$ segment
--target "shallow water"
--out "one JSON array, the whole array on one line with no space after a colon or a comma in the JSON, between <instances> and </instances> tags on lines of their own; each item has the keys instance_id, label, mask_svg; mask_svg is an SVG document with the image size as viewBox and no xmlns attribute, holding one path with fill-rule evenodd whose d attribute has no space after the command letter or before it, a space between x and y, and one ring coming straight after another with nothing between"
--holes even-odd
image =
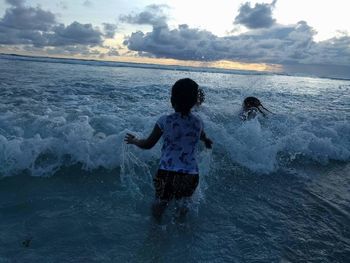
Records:
<instances>
[{"instance_id":1,"label":"shallow water","mask_svg":"<svg viewBox=\"0 0 350 263\"><path fill-rule=\"evenodd\" d=\"M0 204L0 262L126 262L346 262L350 255L350 81L287 76L226 74L127 67L110 67L61 63L40 62L0 58ZM152 175L156 172L160 150L160 143L151 151L143 151L123 144L123 137L128 130L145 137L159 116L170 111L169 88L178 78L193 77L206 92L206 103L194 111L203 118L208 135L215 141L213 151L199 148L200 185L194 196L190 212L185 222L177 222L173 204L168 210L161 225L154 224L150 214L150 207L153 197ZM261 118L242 123L237 116L243 98L249 95L258 96L267 108L274 112L266 119ZM27 239L27 247L21 243Z\"/></svg>"}]
</instances>

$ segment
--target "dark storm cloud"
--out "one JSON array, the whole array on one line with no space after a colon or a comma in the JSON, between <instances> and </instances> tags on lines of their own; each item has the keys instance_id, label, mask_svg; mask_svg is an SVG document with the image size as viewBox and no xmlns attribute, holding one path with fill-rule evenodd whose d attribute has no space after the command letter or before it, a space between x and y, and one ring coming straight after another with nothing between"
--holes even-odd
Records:
<instances>
[{"instance_id":1,"label":"dark storm cloud","mask_svg":"<svg viewBox=\"0 0 350 263\"><path fill-rule=\"evenodd\" d=\"M214 60L217 55L212 52L211 45L215 43L217 37L210 32L197 29L192 29L185 25L180 25L177 29L169 30L169 27L155 27L152 32L146 34L140 31L133 33L130 37L125 40L124 44L126 44L130 50L145 52L153 55L156 57L160 57L190 60L200 60L207 56L209 51L211 57L210 60Z\"/></svg>"},{"instance_id":2,"label":"dark storm cloud","mask_svg":"<svg viewBox=\"0 0 350 263\"><path fill-rule=\"evenodd\" d=\"M90 24L82 24L75 22L67 26L58 23L54 14L49 11L45 11L39 7L26 7L20 4L7 9L4 15L0 20L0 44L4 44L13 45L18 44L29 45L33 45L37 47L50 46L60 46L81 44L94 46L101 44L103 40L101 32ZM16 1L17 5L20 1Z\"/></svg>"},{"instance_id":3,"label":"dark storm cloud","mask_svg":"<svg viewBox=\"0 0 350 263\"><path fill-rule=\"evenodd\" d=\"M124 42L131 50L150 53L157 57L164 57L188 60L205 60L230 59L251 61L260 58L267 60L274 60L282 56L293 45L301 46L301 42L305 42L306 39L299 40L298 35L304 34L313 36L310 28L302 22L296 26L284 27L276 27L258 32L242 34L237 36L219 37L207 31L190 28L186 25L181 25L176 29L171 30L167 27L157 28L153 28L153 31L148 33L138 32L134 33L128 38ZM276 49L282 51L275 54Z\"/></svg>"},{"instance_id":4,"label":"dark storm cloud","mask_svg":"<svg viewBox=\"0 0 350 263\"><path fill-rule=\"evenodd\" d=\"M321 64L348 65L350 60L350 37L346 35L320 42L315 42L314 37L317 33L307 22L301 21L293 25L277 25L272 17L272 11L276 1L269 4L256 4L253 8L247 3L242 6L236 20L250 28L254 29L242 34L223 37L219 37L208 31L192 28L187 25L180 25L175 29L170 29L166 23L166 18L154 12L144 12L123 17L123 21L128 23L153 25L153 30L146 33L139 31L133 33L125 39L124 43L130 50L135 51L141 56L187 60L209 61L222 60L231 60L245 62L257 62L287 64ZM160 23L156 23L161 16Z\"/></svg>"},{"instance_id":5,"label":"dark storm cloud","mask_svg":"<svg viewBox=\"0 0 350 263\"><path fill-rule=\"evenodd\" d=\"M265 28L271 27L275 22L275 19L272 18L272 12L276 2L276 0L275 0L270 4L261 4L257 3L254 7L251 7L250 2L246 2L245 4L241 5L239 9L239 13L236 17L234 23L243 25L250 29Z\"/></svg>"},{"instance_id":6,"label":"dark storm cloud","mask_svg":"<svg viewBox=\"0 0 350 263\"><path fill-rule=\"evenodd\" d=\"M56 19L54 14L48 11L43 10L39 8L25 7L20 4L18 0L17 2L12 4L15 6L6 10L4 16L0 20L0 43L13 45L16 44L32 44L36 46L40 46L45 45L46 41L45 37L43 36L43 32L46 32L52 29L56 24Z\"/></svg>"},{"instance_id":7,"label":"dark storm cloud","mask_svg":"<svg viewBox=\"0 0 350 263\"><path fill-rule=\"evenodd\" d=\"M317 32L304 21L301 21L296 24L287 26L278 25L268 28L257 30L234 36L219 37L207 31L190 28L186 25L180 25L178 28L170 30L167 26L161 27L154 27L152 31L148 33L144 33L140 31L131 34L123 43L131 50L136 51L145 56L151 56L161 58L169 58L187 60L201 60L210 61L226 59L244 62L289 63L327 63L345 65L349 63L350 56L349 43L350 37L336 38L326 41L320 42L316 42L312 39Z\"/></svg>"},{"instance_id":8,"label":"dark storm cloud","mask_svg":"<svg viewBox=\"0 0 350 263\"><path fill-rule=\"evenodd\" d=\"M301 61L306 64L335 64L349 66L350 64L350 36L346 35L340 37L336 37L320 42L313 46L313 50L310 50L311 56L304 57Z\"/></svg>"},{"instance_id":9,"label":"dark storm cloud","mask_svg":"<svg viewBox=\"0 0 350 263\"><path fill-rule=\"evenodd\" d=\"M158 27L165 26L167 21L167 17L164 13L164 9L169 7L165 5L150 5L145 8L145 10L137 14L133 14L125 15L120 17L120 21L123 22L131 24L146 25L151 25L155 27Z\"/></svg>"},{"instance_id":10,"label":"dark storm cloud","mask_svg":"<svg viewBox=\"0 0 350 263\"><path fill-rule=\"evenodd\" d=\"M22 30L10 28L4 26L0 24L0 43L3 44L7 45L26 44L31 44L37 46L41 46L45 45L46 41L45 37L44 37L40 31L30 30Z\"/></svg>"},{"instance_id":11,"label":"dark storm cloud","mask_svg":"<svg viewBox=\"0 0 350 263\"><path fill-rule=\"evenodd\" d=\"M102 38L102 33L98 30L93 28L92 24L82 24L76 21L67 26L61 24L57 26L53 29L53 33L48 33L47 36L48 42L47 46L57 46L74 45L78 44L95 46L96 45L102 44L103 39Z\"/></svg>"},{"instance_id":12,"label":"dark storm cloud","mask_svg":"<svg viewBox=\"0 0 350 263\"><path fill-rule=\"evenodd\" d=\"M107 38L113 38L115 34L117 29L117 25L115 24L107 23L103 23L104 31L104 36Z\"/></svg>"},{"instance_id":13,"label":"dark storm cloud","mask_svg":"<svg viewBox=\"0 0 350 263\"><path fill-rule=\"evenodd\" d=\"M54 14L49 11L45 11L38 7L36 8L20 6L15 6L17 7L7 9L3 17L0 21L0 25L4 27L15 29L24 30L34 30L45 31L49 30L52 26L56 24L56 19Z\"/></svg>"}]
</instances>

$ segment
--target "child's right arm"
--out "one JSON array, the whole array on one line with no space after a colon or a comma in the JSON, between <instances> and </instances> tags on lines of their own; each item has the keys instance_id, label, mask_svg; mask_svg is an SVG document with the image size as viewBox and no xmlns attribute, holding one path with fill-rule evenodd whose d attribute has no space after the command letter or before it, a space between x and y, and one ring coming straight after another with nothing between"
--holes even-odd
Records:
<instances>
[{"instance_id":1,"label":"child's right arm","mask_svg":"<svg viewBox=\"0 0 350 263\"><path fill-rule=\"evenodd\" d=\"M158 141L162 135L162 132L158 125L156 124L153 129L153 130L147 139L138 139L133 135L129 133L126 134L124 141L128 144L133 144L143 149L151 149Z\"/></svg>"},{"instance_id":2,"label":"child's right arm","mask_svg":"<svg viewBox=\"0 0 350 263\"><path fill-rule=\"evenodd\" d=\"M207 137L204 131L202 131L200 137L200 141L201 139L204 143L206 148L210 149L212 148L212 144L213 144L212 140Z\"/></svg>"}]
</instances>

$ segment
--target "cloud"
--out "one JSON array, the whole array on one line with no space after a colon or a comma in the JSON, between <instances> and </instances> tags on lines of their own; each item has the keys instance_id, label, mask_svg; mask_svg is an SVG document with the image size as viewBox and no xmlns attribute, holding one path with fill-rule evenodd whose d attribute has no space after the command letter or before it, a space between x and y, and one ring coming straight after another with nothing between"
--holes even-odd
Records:
<instances>
[{"instance_id":1,"label":"cloud","mask_svg":"<svg viewBox=\"0 0 350 263\"><path fill-rule=\"evenodd\" d=\"M144 52L148 55L152 55L156 57L181 59L186 60L200 60L206 58L209 50L211 56L208 60L214 60L217 55L213 53L210 45L216 41L217 37L211 33L207 31L196 29L192 29L185 25L179 25L178 29L169 30L169 27L159 27L153 28L153 31L146 34L140 31L134 33L123 42L131 50Z\"/></svg>"},{"instance_id":2,"label":"cloud","mask_svg":"<svg viewBox=\"0 0 350 263\"><path fill-rule=\"evenodd\" d=\"M57 3L57 6L62 9L67 10L68 9L68 5L65 1L61 1Z\"/></svg>"},{"instance_id":3,"label":"cloud","mask_svg":"<svg viewBox=\"0 0 350 263\"><path fill-rule=\"evenodd\" d=\"M117 29L117 25L115 24L107 23L103 23L104 31L104 36L107 38L113 38L115 34Z\"/></svg>"},{"instance_id":4,"label":"cloud","mask_svg":"<svg viewBox=\"0 0 350 263\"><path fill-rule=\"evenodd\" d=\"M295 69L294 65L304 65L308 69L307 65L317 65L324 70L331 65L348 66L350 59L350 38L349 33L344 33L325 41L317 42L313 39L317 33L306 21L300 21L296 24L286 25L277 24L272 15L276 0L269 4L256 4L253 8L248 1L240 7L239 12L235 19L235 23L246 26L249 30L248 32L222 37L217 36L208 31L190 27L184 24L174 28L170 28L167 23L168 17L166 13L168 6L164 5L149 5L142 12L121 16L120 21L136 25L151 25L153 29L149 32L137 31L126 37L124 43L129 49L131 55L135 55L162 58L170 58L184 60L210 61L221 60L230 60L243 62L284 64L291 70ZM98 56L118 56L120 48L103 46L103 41L107 38L113 38L117 28L117 24L104 23L102 29L95 27L89 23L83 24L76 21L68 25L59 23L55 14L40 7L32 7L25 5L25 0L5 0L9 6L0 19L0 47L5 46L9 49L22 48L35 51L41 50L54 54ZM100 47L95 49L91 47Z\"/></svg>"},{"instance_id":5,"label":"cloud","mask_svg":"<svg viewBox=\"0 0 350 263\"><path fill-rule=\"evenodd\" d=\"M330 65L334 64L339 65L349 66L350 58L350 35L343 35L345 36L336 37L320 42L314 45L310 52L311 55L303 58L299 60L305 64L313 64Z\"/></svg>"},{"instance_id":6,"label":"cloud","mask_svg":"<svg viewBox=\"0 0 350 263\"><path fill-rule=\"evenodd\" d=\"M288 63L303 63L348 65L350 54L349 44L350 36L346 36L316 43L313 38L317 32L304 21L301 21L296 24L287 26L277 25L267 28L257 30L253 30L243 34L233 36L219 37L208 31L190 28L186 25L181 25L177 28L171 30L166 26L159 28L155 26L151 32L145 33L139 31L133 33L125 39L124 44L131 50L139 52L140 55L162 58L169 58L185 60L213 61L222 59L246 62L254 62L277 63L281 64Z\"/></svg>"},{"instance_id":7,"label":"cloud","mask_svg":"<svg viewBox=\"0 0 350 263\"><path fill-rule=\"evenodd\" d=\"M3 17L0 21L0 26L1 26L13 29L26 30L33 30L46 31L50 29L50 28L57 23L56 20L55 15L49 11L45 11L38 7L37 8L25 7L20 5L13 8L7 9Z\"/></svg>"},{"instance_id":8,"label":"cloud","mask_svg":"<svg viewBox=\"0 0 350 263\"><path fill-rule=\"evenodd\" d=\"M39 46L43 46L46 42L46 40L40 32L41 31L29 30L21 30L5 27L0 24L0 44L10 45L23 44Z\"/></svg>"},{"instance_id":9,"label":"cloud","mask_svg":"<svg viewBox=\"0 0 350 263\"><path fill-rule=\"evenodd\" d=\"M119 47L117 48L112 46L103 46L103 52L101 51L98 56L98 58L103 59L108 59L108 58L120 56L120 54L118 48L121 48Z\"/></svg>"},{"instance_id":10,"label":"cloud","mask_svg":"<svg viewBox=\"0 0 350 263\"><path fill-rule=\"evenodd\" d=\"M84 45L71 45L73 46L57 47L50 47L45 49L46 52L51 55L57 55L74 56L78 55L83 56L100 56L101 54L101 52L97 50L93 49L90 48Z\"/></svg>"},{"instance_id":11,"label":"cloud","mask_svg":"<svg viewBox=\"0 0 350 263\"><path fill-rule=\"evenodd\" d=\"M239 13L236 17L234 23L243 25L250 29L265 28L271 27L275 23L275 19L272 18L272 12L274 7L277 0L275 0L270 4L261 4L257 3L254 7L251 7L250 2L246 2L245 4L241 5L239 9Z\"/></svg>"},{"instance_id":12,"label":"cloud","mask_svg":"<svg viewBox=\"0 0 350 263\"><path fill-rule=\"evenodd\" d=\"M119 56L120 55L117 48L112 47L111 46L106 54L109 56Z\"/></svg>"},{"instance_id":13,"label":"cloud","mask_svg":"<svg viewBox=\"0 0 350 263\"><path fill-rule=\"evenodd\" d=\"M53 55L75 56L85 56L97 58L106 58L114 56L115 57L120 55L117 48L108 46L103 46L102 49L94 49L89 47L85 45L71 45L69 46L65 46L49 47L45 48L45 50L48 54ZM30 46L26 46L24 50L31 51L37 51L39 50L34 47Z\"/></svg>"},{"instance_id":14,"label":"cloud","mask_svg":"<svg viewBox=\"0 0 350 263\"><path fill-rule=\"evenodd\" d=\"M77 22L74 22L67 26L58 23L54 14L49 11L45 11L39 7L25 7L20 4L7 9L4 15L0 20L0 44L15 45L33 45L37 47L74 45L81 44L94 46L102 43L103 39L103 34L98 29L93 28L91 24L81 24ZM17 0L15 4L19 4Z\"/></svg>"},{"instance_id":15,"label":"cloud","mask_svg":"<svg viewBox=\"0 0 350 263\"><path fill-rule=\"evenodd\" d=\"M93 3L91 1L87 0L86 0L83 2L83 6L88 7L94 6L93 5Z\"/></svg>"},{"instance_id":16,"label":"cloud","mask_svg":"<svg viewBox=\"0 0 350 263\"><path fill-rule=\"evenodd\" d=\"M56 24L56 19L54 14L48 11L43 10L39 8L25 7L20 4L16 1L15 6L10 8L6 10L4 16L0 20L0 44L32 44L36 46L40 46L44 45L46 41L44 35L43 37L43 32L46 32L52 29Z\"/></svg>"},{"instance_id":17,"label":"cloud","mask_svg":"<svg viewBox=\"0 0 350 263\"><path fill-rule=\"evenodd\" d=\"M10 5L15 6L22 6L24 4L25 0L6 0L4 1Z\"/></svg>"},{"instance_id":18,"label":"cloud","mask_svg":"<svg viewBox=\"0 0 350 263\"><path fill-rule=\"evenodd\" d=\"M25 0L5 0L11 6L6 9L4 15L0 19L0 44L10 48L18 47L20 50L34 52L44 51L50 54L65 55L100 56L104 54L115 56L119 55L117 48L109 48L102 53L97 49L92 48L98 46L102 48L105 38L113 38L117 28L115 24L103 23L103 31L89 23L83 24L76 21L68 25L63 24L58 22L55 14L49 11L43 10L40 6L36 7L29 7L24 5ZM58 3L62 8L66 8L65 2L61 1Z\"/></svg>"},{"instance_id":19,"label":"cloud","mask_svg":"<svg viewBox=\"0 0 350 263\"><path fill-rule=\"evenodd\" d=\"M166 26L168 18L164 12L164 9L166 9L169 7L166 5L149 5L147 6L146 6L145 10L137 14L132 14L121 16L119 18L121 22L129 23L130 24L147 25L151 25L155 27L159 27Z\"/></svg>"},{"instance_id":20,"label":"cloud","mask_svg":"<svg viewBox=\"0 0 350 263\"><path fill-rule=\"evenodd\" d=\"M56 46L75 45L79 44L84 45L89 45L94 46L102 44L103 40L102 37L102 33L98 29L94 29L91 24L82 24L76 21L67 26L61 24L57 26L53 29L53 33L49 33L46 35L48 40L47 46Z\"/></svg>"}]
</instances>

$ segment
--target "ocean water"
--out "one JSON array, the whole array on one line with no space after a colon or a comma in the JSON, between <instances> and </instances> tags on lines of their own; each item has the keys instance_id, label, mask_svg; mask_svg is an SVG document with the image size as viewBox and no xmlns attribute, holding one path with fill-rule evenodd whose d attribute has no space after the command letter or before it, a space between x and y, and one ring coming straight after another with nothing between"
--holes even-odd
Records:
<instances>
[{"instance_id":1,"label":"ocean water","mask_svg":"<svg viewBox=\"0 0 350 263\"><path fill-rule=\"evenodd\" d=\"M131 64L105 64L101 63L0 56L0 262L334 262L349 262L350 251L350 81L266 74L193 71L189 68L136 67ZM169 206L160 225L153 222L150 209L154 194L152 178L157 169L161 142L149 151L123 144L124 135L129 131L139 136L147 136L160 116L172 112L169 97L171 85L177 80L186 77L193 78L206 92L206 102L194 110L204 121L207 135L214 141L213 150L199 147L200 184L192 199L191 208L185 221L177 221L174 203ZM274 114L244 122L238 117L242 101L247 96L257 96Z\"/></svg>"}]
</instances>

